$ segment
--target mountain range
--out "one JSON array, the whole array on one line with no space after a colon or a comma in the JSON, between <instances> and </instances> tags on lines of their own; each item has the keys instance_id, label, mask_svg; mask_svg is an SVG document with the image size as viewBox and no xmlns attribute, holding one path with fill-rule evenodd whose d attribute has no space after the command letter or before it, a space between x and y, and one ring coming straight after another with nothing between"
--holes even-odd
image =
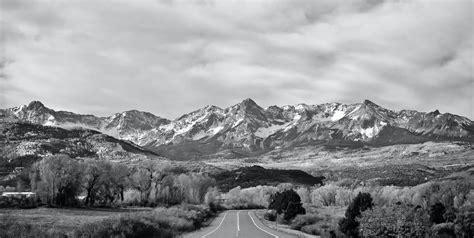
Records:
<instances>
[{"instance_id":1,"label":"mountain range","mask_svg":"<svg viewBox=\"0 0 474 238\"><path fill-rule=\"evenodd\" d=\"M34 101L26 105L0 110L0 122L5 123L28 123L46 126L59 127L68 130L82 128L99 132L118 139L127 141L171 159L182 160L213 158L231 158L246 157L264 153L277 149L308 145L332 147L353 147L419 143L429 141L474 141L474 123L468 118L448 113L441 113L437 110L432 112L420 112L412 110L396 111L384 108L368 100L352 104L330 103L315 105L299 104L295 105L262 107L251 99L246 99L239 103L224 109L214 106L207 106L172 120L157 116L151 113L134 110L117 113L107 117L100 117L92 115L83 115L65 111L56 111L47 107L39 101Z\"/></svg>"}]
</instances>

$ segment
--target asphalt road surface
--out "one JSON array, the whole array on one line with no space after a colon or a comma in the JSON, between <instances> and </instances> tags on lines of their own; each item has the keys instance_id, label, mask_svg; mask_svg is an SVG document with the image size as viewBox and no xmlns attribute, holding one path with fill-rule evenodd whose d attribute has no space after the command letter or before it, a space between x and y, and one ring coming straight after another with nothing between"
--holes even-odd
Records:
<instances>
[{"instance_id":1,"label":"asphalt road surface","mask_svg":"<svg viewBox=\"0 0 474 238\"><path fill-rule=\"evenodd\" d=\"M260 222L260 220L255 215L253 210L230 210L222 213L212 222L210 226L198 231L184 235L185 238L230 238L234 237L251 238L280 238L295 237L288 234L283 233L270 228Z\"/></svg>"}]
</instances>

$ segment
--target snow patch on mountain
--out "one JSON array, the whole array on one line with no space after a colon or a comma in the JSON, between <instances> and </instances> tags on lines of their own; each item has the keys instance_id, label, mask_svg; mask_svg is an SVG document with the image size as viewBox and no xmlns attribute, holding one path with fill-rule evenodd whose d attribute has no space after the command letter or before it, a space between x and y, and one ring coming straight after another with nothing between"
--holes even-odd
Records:
<instances>
[{"instance_id":1,"label":"snow patch on mountain","mask_svg":"<svg viewBox=\"0 0 474 238\"><path fill-rule=\"evenodd\" d=\"M261 141L254 137L265 138L271 148L283 147L302 142L314 140L332 140L334 135L340 135L343 139L368 141L377 137L384 126L398 127L422 134L448 136L459 138L464 137L473 138L470 128L474 128L472 121L466 118L446 113L432 112L428 113L406 110L397 112L383 108L369 101L352 104L330 103L315 105L298 104L280 107L273 106L263 109L251 100L245 100L241 103L224 109L213 106L209 106L184 115L172 121L154 115L150 113L133 110L112 115L108 117L99 117L52 110L37 102L30 105L0 110L0 119L7 120L11 118L39 124L62 127L67 129L80 127L100 131L105 134L122 139L129 140L139 145L156 146L165 145L171 143L175 144L193 140L216 140L223 145L222 149L234 146L254 150L262 147Z\"/></svg>"},{"instance_id":2,"label":"snow patch on mountain","mask_svg":"<svg viewBox=\"0 0 474 238\"><path fill-rule=\"evenodd\" d=\"M377 129L376 127L370 127L368 128L364 128L366 129L362 128L360 129L360 133L364 136L368 138L372 138L376 135L378 130Z\"/></svg>"},{"instance_id":3,"label":"snow patch on mountain","mask_svg":"<svg viewBox=\"0 0 474 238\"><path fill-rule=\"evenodd\" d=\"M211 133L211 135L215 135L216 134L225 128L223 127L225 126L219 126L212 128L207 132Z\"/></svg>"},{"instance_id":4,"label":"snow patch on mountain","mask_svg":"<svg viewBox=\"0 0 474 238\"><path fill-rule=\"evenodd\" d=\"M191 139L195 140L199 140L208 136L208 134L203 131L200 131L191 137L193 138Z\"/></svg>"},{"instance_id":5,"label":"snow patch on mountain","mask_svg":"<svg viewBox=\"0 0 474 238\"><path fill-rule=\"evenodd\" d=\"M56 124L56 123L55 119L53 115L50 115L47 119L47 121L43 124L47 126L52 126Z\"/></svg>"},{"instance_id":6,"label":"snow patch on mountain","mask_svg":"<svg viewBox=\"0 0 474 238\"><path fill-rule=\"evenodd\" d=\"M301 104L297 104L299 105L295 106L295 109L299 111L301 111L305 110L305 106L307 105Z\"/></svg>"},{"instance_id":7,"label":"snow patch on mountain","mask_svg":"<svg viewBox=\"0 0 474 238\"><path fill-rule=\"evenodd\" d=\"M296 114L293 118L294 123L295 122L299 121L302 117L300 114Z\"/></svg>"},{"instance_id":8,"label":"snow patch on mountain","mask_svg":"<svg viewBox=\"0 0 474 238\"><path fill-rule=\"evenodd\" d=\"M347 112L340 110L337 111L336 110L331 118L332 121L337 121L344 117L346 115L345 113Z\"/></svg>"},{"instance_id":9,"label":"snow patch on mountain","mask_svg":"<svg viewBox=\"0 0 474 238\"><path fill-rule=\"evenodd\" d=\"M233 123L232 128L233 128L239 125L243 122L244 119L243 118L239 118L238 120Z\"/></svg>"},{"instance_id":10,"label":"snow patch on mountain","mask_svg":"<svg viewBox=\"0 0 474 238\"><path fill-rule=\"evenodd\" d=\"M288 122L287 124L283 124L281 125L275 124L268 127L262 127L257 130L254 134L255 135L262 138L265 138L273 134L282 129L286 128L288 126Z\"/></svg>"}]
</instances>

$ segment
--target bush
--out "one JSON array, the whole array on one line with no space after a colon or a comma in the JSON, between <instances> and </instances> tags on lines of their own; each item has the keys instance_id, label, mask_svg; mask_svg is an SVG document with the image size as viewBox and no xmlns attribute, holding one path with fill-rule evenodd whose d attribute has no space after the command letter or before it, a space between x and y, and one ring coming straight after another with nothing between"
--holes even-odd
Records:
<instances>
[{"instance_id":1,"label":"bush","mask_svg":"<svg viewBox=\"0 0 474 238\"><path fill-rule=\"evenodd\" d=\"M437 237L456 237L455 232L454 224L452 223L441 223L433 226L432 225L431 232L432 236Z\"/></svg>"},{"instance_id":2,"label":"bush","mask_svg":"<svg viewBox=\"0 0 474 238\"><path fill-rule=\"evenodd\" d=\"M302 230L302 228L309 225L313 225L318 222L322 220L323 219L319 217L315 214L306 214L302 215L298 215L295 219L294 218L290 225L291 229L300 230Z\"/></svg>"},{"instance_id":3,"label":"bush","mask_svg":"<svg viewBox=\"0 0 474 238\"><path fill-rule=\"evenodd\" d=\"M332 184L330 184L318 188L312 191L311 195L311 199L313 203L323 206L329 206L336 205L336 196L338 192L338 190L342 189L344 189Z\"/></svg>"},{"instance_id":4,"label":"bush","mask_svg":"<svg viewBox=\"0 0 474 238\"><path fill-rule=\"evenodd\" d=\"M419 207L415 207L411 205L398 204L396 205L390 205L382 207L376 207L372 209L369 209L363 212L360 218L356 221L360 223L359 228L360 235L364 237L423 237L428 234L428 218L425 211Z\"/></svg>"},{"instance_id":5,"label":"bush","mask_svg":"<svg viewBox=\"0 0 474 238\"><path fill-rule=\"evenodd\" d=\"M163 223L154 223L148 219L140 215L136 216L127 216L116 218L112 218L106 219L101 222L86 224L73 233L75 237L88 237L92 238L109 237L122 237L133 238L146 237L169 238L175 237L169 224Z\"/></svg>"},{"instance_id":6,"label":"bush","mask_svg":"<svg viewBox=\"0 0 474 238\"><path fill-rule=\"evenodd\" d=\"M191 231L201 227L203 222L209 219L214 215L209 208L203 205L182 205L177 207L165 208L156 208L153 212L153 219L159 222L163 223L172 224L175 230L182 231Z\"/></svg>"},{"instance_id":7,"label":"bush","mask_svg":"<svg viewBox=\"0 0 474 238\"><path fill-rule=\"evenodd\" d=\"M130 215L107 219L102 222L85 225L75 232L75 235L79 237L160 237L158 238L174 237L185 232L189 232L201 227L203 222L207 220L214 215L209 208L203 205L182 205L177 207L165 208L161 207L155 209L151 212L142 212Z\"/></svg>"},{"instance_id":8,"label":"bush","mask_svg":"<svg viewBox=\"0 0 474 238\"><path fill-rule=\"evenodd\" d=\"M268 220L269 221L276 221L277 217L277 215L275 211L273 210L268 210L268 211L264 213L264 219Z\"/></svg>"},{"instance_id":9,"label":"bush","mask_svg":"<svg viewBox=\"0 0 474 238\"><path fill-rule=\"evenodd\" d=\"M209 203L208 204L209 208L211 213L215 214L225 209L220 203L216 203L213 202Z\"/></svg>"},{"instance_id":10,"label":"bush","mask_svg":"<svg viewBox=\"0 0 474 238\"><path fill-rule=\"evenodd\" d=\"M472 205L471 207L465 208L460 210L456 213L455 224L455 229L456 237L474 237L474 208Z\"/></svg>"},{"instance_id":11,"label":"bush","mask_svg":"<svg viewBox=\"0 0 474 238\"><path fill-rule=\"evenodd\" d=\"M224 205L230 209L259 209L264 208L269 206L269 201L272 195L277 192L277 188L270 186L256 186L258 187L253 187L242 189L240 187L236 187L232 189L227 193L223 196L227 199L226 200Z\"/></svg>"},{"instance_id":12,"label":"bush","mask_svg":"<svg viewBox=\"0 0 474 238\"><path fill-rule=\"evenodd\" d=\"M343 233L350 237L358 237L359 235L358 229L359 225L359 222L353 219L351 219L346 217L342 219L341 219L339 223L339 227L342 233Z\"/></svg>"},{"instance_id":13,"label":"bush","mask_svg":"<svg viewBox=\"0 0 474 238\"><path fill-rule=\"evenodd\" d=\"M321 233L318 226L313 224L314 225L307 225L302 227L301 230L302 231L309 234L316 235L321 235Z\"/></svg>"}]
</instances>

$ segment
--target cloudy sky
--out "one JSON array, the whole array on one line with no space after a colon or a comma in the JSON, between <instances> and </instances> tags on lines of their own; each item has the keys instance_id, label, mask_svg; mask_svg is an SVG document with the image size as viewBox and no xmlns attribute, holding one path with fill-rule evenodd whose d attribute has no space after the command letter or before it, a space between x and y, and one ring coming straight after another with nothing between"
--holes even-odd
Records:
<instances>
[{"instance_id":1,"label":"cloudy sky","mask_svg":"<svg viewBox=\"0 0 474 238\"><path fill-rule=\"evenodd\" d=\"M1 0L0 77L0 108L25 104L32 100L40 100L51 108L103 116L130 109L146 110L161 116L172 118L209 104L225 107L232 105L246 98L252 98L262 106L304 103L313 104L329 102L355 103L367 98L387 108L450 112L474 118L473 35L473 2L469 0L408 0L388 1L368 0L364 1L330 0L307 1L297 0L229 0L211 1L93 0L61 1Z\"/></svg>"}]
</instances>

